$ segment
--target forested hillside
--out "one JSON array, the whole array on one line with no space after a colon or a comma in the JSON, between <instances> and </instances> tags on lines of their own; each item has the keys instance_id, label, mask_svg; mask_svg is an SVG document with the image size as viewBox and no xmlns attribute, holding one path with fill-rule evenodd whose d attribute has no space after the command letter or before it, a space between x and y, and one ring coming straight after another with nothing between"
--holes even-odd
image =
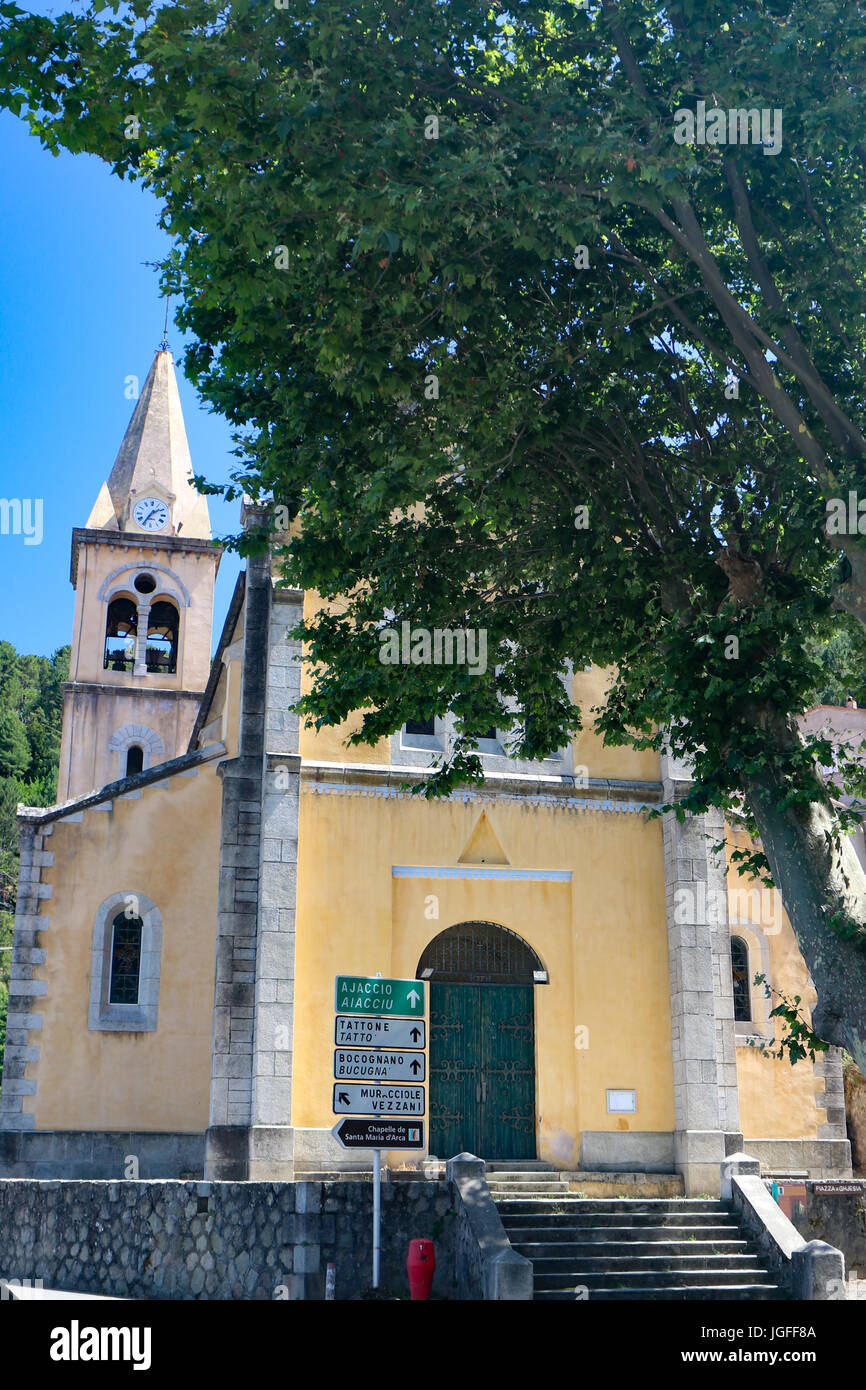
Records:
<instances>
[{"instance_id":1,"label":"forested hillside","mask_svg":"<svg viewBox=\"0 0 866 1390\"><path fill-rule=\"evenodd\" d=\"M15 816L17 804L48 805L55 800L60 743L62 704L62 684L68 677L69 647L60 648L51 658L19 654L9 642L0 642L0 1076L5 1038L12 936L18 869L17 833Z\"/></svg>"}]
</instances>

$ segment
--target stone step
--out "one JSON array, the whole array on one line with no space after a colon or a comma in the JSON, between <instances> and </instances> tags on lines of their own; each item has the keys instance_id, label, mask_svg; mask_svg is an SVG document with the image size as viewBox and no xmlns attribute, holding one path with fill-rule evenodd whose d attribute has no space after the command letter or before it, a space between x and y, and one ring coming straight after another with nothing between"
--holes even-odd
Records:
<instances>
[{"instance_id":1,"label":"stone step","mask_svg":"<svg viewBox=\"0 0 866 1390\"><path fill-rule=\"evenodd\" d=\"M638 1209L613 1209L591 1210L564 1199L551 1198L546 1200L522 1197L516 1198L500 1198L496 1202L502 1221L513 1220L517 1222L536 1221L543 1223L605 1224L610 1223L643 1225L675 1222L682 1225L693 1226L706 1222L712 1224L737 1220L731 1213L722 1208L715 1211L642 1211Z\"/></svg>"},{"instance_id":2,"label":"stone step","mask_svg":"<svg viewBox=\"0 0 866 1390\"><path fill-rule=\"evenodd\" d=\"M586 1242L610 1244L661 1243L696 1245L701 1243L718 1244L742 1239L740 1228L734 1223L696 1227L670 1226L599 1226L562 1224L522 1225L503 1223L511 1242L572 1243Z\"/></svg>"},{"instance_id":3,"label":"stone step","mask_svg":"<svg viewBox=\"0 0 866 1390\"><path fill-rule=\"evenodd\" d=\"M506 1186L516 1183L538 1185L543 1185L553 1183L567 1187L567 1182L559 1173L546 1171L515 1171L511 1172L496 1172L485 1175L488 1185L495 1183Z\"/></svg>"},{"instance_id":4,"label":"stone step","mask_svg":"<svg viewBox=\"0 0 866 1390\"><path fill-rule=\"evenodd\" d=\"M749 1276L762 1271L757 1253L712 1253L699 1255L671 1252L655 1255L639 1255L632 1252L615 1255L587 1255L585 1247L579 1251L568 1247L562 1255L548 1255L536 1248L514 1247L519 1253L531 1258L536 1276L557 1275L581 1270L589 1274L608 1276L614 1282L619 1272L655 1274L680 1270L738 1271Z\"/></svg>"},{"instance_id":5,"label":"stone step","mask_svg":"<svg viewBox=\"0 0 866 1390\"><path fill-rule=\"evenodd\" d=\"M494 1200L501 1201L516 1200L520 1198L526 1199L536 1203L540 1200L545 1199L554 1201L561 1197L568 1197L568 1189L555 1187L548 1184L543 1186L515 1185L508 1187L498 1187L491 1183L489 1189Z\"/></svg>"},{"instance_id":6,"label":"stone step","mask_svg":"<svg viewBox=\"0 0 866 1390\"><path fill-rule=\"evenodd\" d=\"M559 1180L554 1175L539 1175L537 1180L524 1180L522 1175L513 1179L501 1180L495 1176L487 1179L487 1184L491 1192L498 1192L504 1196L525 1194L537 1196L550 1192L557 1196L570 1196L570 1190L567 1184Z\"/></svg>"},{"instance_id":7,"label":"stone step","mask_svg":"<svg viewBox=\"0 0 866 1390\"><path fill-rule=\"evenodd\" d=\"M697 1230L704 1227L737 1226L736 1220L724 1213L664 1214L631 1213L615 1214L603 1212L587 1213L532 1211L533 1203L528 1203L529 1210L517 1212L503 1209L504 1204L498 1204L503 1224L519 1229L530 1225L549 1228L566 1226L572 1229L595 1227L623 1228L680 1227L687 1230Z\"/></svg>"},{"instance_id":8,"label":"stone step","mask_svg":"<svg viewBox=\"0 0 866 1390\"><path fill-rule=\"evenodd\" d=\"M550 1179L536 1182L500 1182L493 1178L488 1181L488 1187L492 1194L503 1199L516 1199L520 1197L530 1197L534 1200L548 1196L552 1199L569 1196L569 1189L565 1183L559 1183Z\"/></svg>"},{"instance_id":9,"label":"stone step","mask_svg":"<svg viewBox=\"0 0 866 1390\"><path fill-rule=\"evenodd\" d=\"M372 1182L372 1173L369 1168L365 1170L296 1170L295 1177L296 1182L314 1181L319 1182L362 1182L367 1181Z\"/></svg>"},{"instance_id":10,"label":"stone step","mask_svg":"<svg viewBox=\"0 0 866 1390\"><path fill-rule=\"evenodd\" d=\"M609 1301L680 1301L688 1300L703 1301L717 1300L721 1297L719 1289L716 1285L672 1286L661 1285L642 1290L607 1288L594 1288L587 1298L583 1296L588 1302ZM785 1297L777 1285L769 1283L746 1283L725 1287L723 1296L725 1301L758 1301L779 1300ZM534 1299L540 1301L573 1301L581 1296L573 1290L559 1290L535 1291Z\"/></svg>"},{"instance_id":11,"label":"stone step","mask_svg":"<svg viewBox=\"0 0 866 1390\"><path fill-rule=\"evenodd\" d=\"M570 1216L577 1214L609 1214L619 1216L626 1214L638 1214L647 1216L676 1214L691 1217L701 1215L718 1216L731 1214L722 1202L693 1199L588 1199L566 1194L562 1198L551 1202L550 1214L558 1216L565 1211ZM498 1203L502 1210L516 1215L521 1213L523 1204L518 1197L512 1201L506 1198ZM545 1213L545 1204L534 1200L526 1209L534 1214Z\"/></svg>"},{"instance_id":12,"label":"stone step","mask_svg":"<svg viewBox=\"0 0 866 1390\"><path fill-rule=\"evenodd\" d=\"M760 1268L741 1270L676 1268L663 1271L622 1270L603 1272L575 1269L555 1274L538 1274L535 1278L535 1292L542 1292L583 1286L589 1290L591 1297L595 1289L627 1289L639 1291L663 1286L669 1288L714 1287L721 1290L748 1282L754 1284L766 1284L772 1282L767 1270Z\"/></svg>"},{"instance_id":13,"label":"stone step","mask_svg":"<svg viewBox=\"0 0 866 1390\"><path fill-rule=\"evenodd\" d=\"M499 1176L515 1172L524 1173L539 1173L550 1174L558 1171L553 1163L540 1160L499 1160L486 1163L486 1175L495 1174Z\"/></svg>"},{"instance_id":14,"label":"stone step","mask_svg":"<svg viewBox=\"0 0 866 1390\"><path fill-rule=\"evenodd\" d=\"M510 1241L514 1250L530 1259L572 1258L586 1261L603 1260L653 1259L662 1260L716 1257L726 1259L752 1256L752 1248L747 1240L739 1238L731 1241L681 1241L675 1242L646 1240L589 1242L583 1241Z\"/></svg>"}]
</instances>

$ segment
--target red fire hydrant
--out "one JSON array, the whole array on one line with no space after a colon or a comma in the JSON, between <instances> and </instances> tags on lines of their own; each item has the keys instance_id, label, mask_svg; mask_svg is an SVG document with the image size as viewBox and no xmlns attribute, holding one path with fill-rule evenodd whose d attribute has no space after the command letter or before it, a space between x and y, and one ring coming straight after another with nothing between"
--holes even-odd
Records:
<instances>
[{"instance_id":1,"label":"red fire hydrant","mask_svg":"<svg viewBox=\"0 0 866 1390\"><path fill-rule=\"evenodd\" d=\"M407 1265L411 1301L429 1299L435 1268L435 1248L431 1239L414 1239L410 1241Z\"/></svg>"}]
</instances>

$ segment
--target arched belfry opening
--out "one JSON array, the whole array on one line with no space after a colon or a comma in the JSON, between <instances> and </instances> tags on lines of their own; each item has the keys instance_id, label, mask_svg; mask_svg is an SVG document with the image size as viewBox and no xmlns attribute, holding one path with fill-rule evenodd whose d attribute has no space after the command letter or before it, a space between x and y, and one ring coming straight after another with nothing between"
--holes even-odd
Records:
<instances>
[{"instance_id":1,"label":"arched belfry opening","mask_svg":"<svg viewBox=\"0 0 866 1390\"><path fill-rule=\"evenodd\" d=\"M535 1093L535 1029L534 986L547 983L547 973L539 957L522 937L497 923L470 920L445 929L428 944L419 961L417 976L430 982L429 1114L430 1153L444 1159L467 1150L487 1160L536 1158Z\"/></svg>"},{"instance_id":2,"label":"arched belfry opening","mask_svg":"<svg viewBox=\"0 0 866 1390\"><path fill-rule=\"evenodd\" d=\"M146 648L146 667L148 673L174 674L177 669L179 618L178 610L174 603L161 598L151 606L148 617Z\"/></svg>"},{"instance_id":3,"label":"arched belfry opening","mask_svg":"<svg viewBox=\"0 0 866 1390\"><path fill-rule=\"evenodd\" d=\"M107 606L106 629L103 669L128 673L132 673L135 663L135 651L138 617L136 604L129 597L121 596L116 598Z\"/></svg>"}]
</instances>

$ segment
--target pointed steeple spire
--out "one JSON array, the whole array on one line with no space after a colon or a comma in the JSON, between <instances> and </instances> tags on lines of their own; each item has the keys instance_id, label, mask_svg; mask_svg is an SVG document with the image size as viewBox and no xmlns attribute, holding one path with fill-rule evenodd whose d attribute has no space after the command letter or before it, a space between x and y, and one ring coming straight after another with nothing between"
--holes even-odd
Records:
<instances>
[{"instance_id":1,"label":"pointed steeple spire","mask_svg":"<svg viewBox=\"0 0 866 1390\"><path fill-rule=\"evenodd\" d=\"M172 356L163 345L155 356L107 482L102 488L87 524L89 528L133 532L158 529L151 522L146 527L135 519L136 504L150 501L159 504L159 508L139 508L140 517L158 518L167 509L168 517L158 532L164 536L181 535L187 538L210 539L211 531L206 499L195 490L192 480L193 473Z\"/></svg>"}]
</instances>

